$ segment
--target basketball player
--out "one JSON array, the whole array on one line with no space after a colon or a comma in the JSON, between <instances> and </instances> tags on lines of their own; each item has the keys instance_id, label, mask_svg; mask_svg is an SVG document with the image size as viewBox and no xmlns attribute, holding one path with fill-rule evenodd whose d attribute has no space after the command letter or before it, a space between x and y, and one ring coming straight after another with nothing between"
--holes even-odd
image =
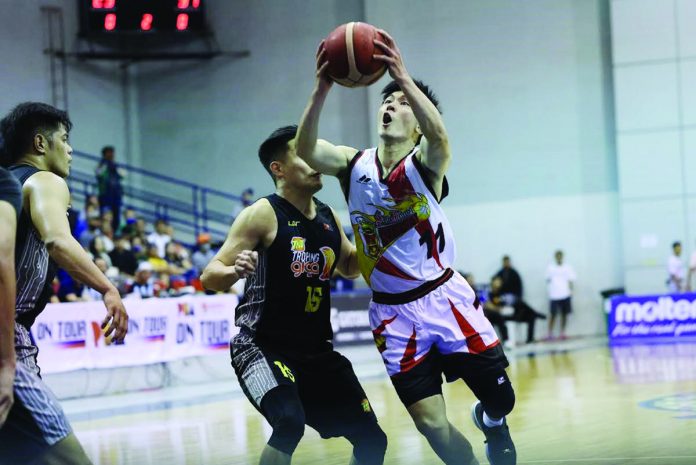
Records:
<instances>
[{"instance_id":1,"label":"basketball player","mask_svg":"<svg viewBox=\"0 0 696 465\"><path fill-rule=\"evenodd\" d=\"M244 293L236 310L236 322L241 332L231 340L232 364L245 394L274 429L260 459L262 465L290 464L292 455L304 432L305 423L317 430L323 438L343 436L353 444L352 464L382 464L387 442L368 400L348 360L333 349L330 319L330 279L335 269L344 276L354 278L359 275L355 248L346 237L332 209L312 196L322 188L321 176L295 154L296 125L277 129L259 148L259 159L276 184L276 193L262 198L243 210L235 219L225 243L204 271L201 281L206 288L221 291L228 290L239 279L246 278Z\"/></svg>"},{"instance_id":2,"label":"basketball player","mask_svg":"<svg viewBox=\"0 0 696 465\"><path fill-rule=\"evenodd\" d=\"M68 134L72 126L67 113L45 104L28 102L18 105L0 123L0 128L5 146L0 160L22 184L23 206L17 227L16 262L17 292L14 337L17 362L14 389L15 403L0 433L0 463L15 464L43 463L58 464L87 464L91 463L75 436L56 398L41 379L36 357L38 350L31 337L30 328L38 314L43 310L50 295L50 286L56 270L56 264L78 279L102 294L107 313L102 323L106 336L121 342L126 335L128 318L117 290L96 266L79 244L71 235L67 215L70 194L64 178L68 176L72 149L68 142Z\"/></svg>"},{"instance_id":3,"label":"basketball player","mask_svg":"<svg viewBox=\"0 0 696 465\"><path fill-rule=\"evenodd\" d=\"M514 392L504 368L509 365L500 343L473 290L461 275L451 269L455 255L454 237L440 204L449 191L445 176L451 157L447 134L435 97L427 86L410 78L396 43L386 32L380 31L385 40L374 42L385 54L374 58L385 62L393 81L383 89L383 100L378 112L379 147L360 151L317 139L319 116L331 86L322 43L318 58L316 83L298 129L297 152L315 170L338 177L347 199L354 229L361 272L373 291L370 314L374 338L397 393L413 419L418 430L426 437L436 454L447 464L477 464L470 444L447 419L441 387L443 373L449 382L462 378L479 400L472 408L474 423L486 435L488 460L495 465L516 463L516 453L504 418L514 406Z\"/></svg>"},{"instance_id":4,"label":"basketball player","mask_svg":"<svg viewBox=\"0 0 696 465\"><path fill-rule=\"evenodd\" d=\"M0 428L2 427L14 402L13 390L16 362L14 343L15 286L14 251L17 218L21 208L21 188L15 178L5 168L0 168Z\"/></svg>"}]
</instances>

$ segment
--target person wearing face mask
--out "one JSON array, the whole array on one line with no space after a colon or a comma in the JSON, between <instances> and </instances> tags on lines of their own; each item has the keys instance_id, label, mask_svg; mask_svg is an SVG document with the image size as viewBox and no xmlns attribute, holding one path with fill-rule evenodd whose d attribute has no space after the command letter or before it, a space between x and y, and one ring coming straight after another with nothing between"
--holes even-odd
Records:
<instances>
[{"instance_id":1,"label":"person wearing face mask","mask_svg":"<svg viewBox=\"0 0 696 465\"><path fill-rule=\"evenodd\" d=\"M199 234L197 239L198 249L191 255L192 264L199 274L202 272L215 255L215 252L211 249L210 242L210 235L206 233Z\"/></svg>"}]
</instances>

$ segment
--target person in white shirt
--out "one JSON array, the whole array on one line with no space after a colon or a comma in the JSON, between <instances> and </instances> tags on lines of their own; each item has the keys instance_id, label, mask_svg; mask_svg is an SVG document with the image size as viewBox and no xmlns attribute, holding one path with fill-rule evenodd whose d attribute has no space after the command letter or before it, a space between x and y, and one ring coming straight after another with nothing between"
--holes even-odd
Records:
<instances>
[{"instance_id":1,"label":"person in white shirt","mask_svg":"<svg viewBox=\"0 0 696 465\"><path fill-rule=\"evenodd\" d=\"M685 291L690 292L693 290L692 284L692 277L696 272L696 251L694 251L690 257L688 270L687 277L685 285Z\"/></svg>"},{"instance_id":2,"label":"person in white shirt","mask_svg":"<svg viewBox=\"0 0 696 465\"><path fill-rule=\"evenodd\" d=\"M573 283L576 279L576 274L571 266L563 263L563 253L560 249L555 252L555 263L551 263L547 268L546 274L547 286L550 303L550 315L548 331L548 339L553 339L553 329L557 314L560 313L560 339L566 339L565 331L567 319L567 315L571 313L572 309L571 304L571 298L573 287Z\"/></svg>"},{"instance_id":3,"label":"person in white shirt","mask_svg":"<svg viewBox=\"0 0 696 465\"><path fill-rule=\"evenodd\" d=\"M168 226L166 222L162 219L158 219L155 224L155 232L151 233L147 236L147 241L148 243L157 247L158 255L159 257L164 258L166 251L166 247L169 242L171 242L172 238L170 234L168 234Z\"/></svg>"},{"instance_id":4,"label":"person in white shirt","mask_svg":"<svg viewBox=\"0 0 696 465\"><path fill-rule=\"evenodd\" d=\"M685 274L684 265L681 259L682 248L681 243L677 241L672 244L673 254L668 259L667 268L668 276L667 283L668 291L671 293L681 293L684 289L684 280ZM696 264L692 263L691 262L689 272L691 275L691 267ZM690 286L690 276L686 284Z\"/></svg>"}]
</instances>

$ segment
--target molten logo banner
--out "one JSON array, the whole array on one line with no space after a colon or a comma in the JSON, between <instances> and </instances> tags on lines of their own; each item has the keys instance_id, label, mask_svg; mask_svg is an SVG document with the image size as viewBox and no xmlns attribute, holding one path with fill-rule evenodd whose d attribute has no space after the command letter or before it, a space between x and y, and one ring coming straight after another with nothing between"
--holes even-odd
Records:
<instances>
[{"instance_id":1,"label":"molten logo banner","mask_svg":"<svg viewBox=\"0 0 696 465\"><path fill-rule=\"evenodd\" d=\"M619 342L624 339L647 338L677 338L696 337L696 293L686 294L656 295L648 296L621 296L611 299L611 310L609 314L609 337L612 342Z\"/></svg>"}]
</instances>

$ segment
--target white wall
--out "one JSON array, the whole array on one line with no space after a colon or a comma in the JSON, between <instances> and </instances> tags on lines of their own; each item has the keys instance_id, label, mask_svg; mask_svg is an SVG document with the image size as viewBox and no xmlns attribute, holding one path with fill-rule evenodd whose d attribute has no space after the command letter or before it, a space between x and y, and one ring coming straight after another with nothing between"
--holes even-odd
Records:
<instances>
[{"instance_id":1,"label":"white wall","mask_svg":"<svg viewBox=\"0 0 696 465\"><path fill-rule=\"evenodd\" d=\"M687 259L694 252L696 189L693 173L696 168L696 36L693 25L696 20L696 3L692 0L611 0L613 62L615 81L616 112L623 254L623 268L627 290L632 294L666 293L667 263L673 241L681 241L683 246L682 256Z\"/></svg>"},{"instance_id":2,"label":"white wall","mask_svg":"<svg viewBox=\"0 0 696 465\"><path fill-rule=\"evenodd\" d=\"M313 85L314 55L318 41L339 23L360 19L385 28L396 38L411 74L431 84L440 98L455 157L448 175L453 192L444 204L458 236L459 252L458 267L470 271L484 282L496 271L503 253L509 253L522 273L531 303L545 311L543 272L556 248L563 248L578 271L577 313L570 332L599 333L603 325L598 290L621 285L617 189L607 2L599 0L441 0L427 3L414 0L290 1L257 0L236 2L233 9L223 0L209 1L209 16L223 50L250 50L249 58L178 64L165 71L161 65L143 65L139 80L142 166L236 193L251 185L260 195L272 191L272 184L255 155L259 144L277 126L297 122ZM334 87L321 118L320 137L359 148L376 143L374 119L386 78L366 90ZM336 182L331 180L319 196L339 209L347 222L345 207Z\"/></svg>"},{"instance_id":3,"label":"white wall","mask_svg":"<svg viewBox=\"0 0 696 465\"><path fill-rule=\"evenodd\" d=\"M142 64L130 72L136 83L124 89L117 65L69 62L70 113L76 124L72 139L77 149L94 152L107 143L115 144L121 160L233 193L251 185L260 194L272 191L272 182L256 159L258 145L276 127L298 121L313 84L314 54L319 40L341 22L364 20L386 28L397 39L410 72L432 84L441 99L455 157L448 175L453 191L445 206L458 233L459 253L458 266L485 280L496 270L501 254L509 252L522 274L533 304L544 309L543 270L556 247L564 248L579 274L578 311L572 331L593 332L602 325L600 317L585 321L580 312L594 313L599 289L621 285L617 190L607 12L607 2L600 0L441 0L433 3L410 0L243 0L235 2L210 0L209 17L223 51L250 50L248 58L176 63ZM48 99L47 57L43 57L37 0L12 3L18 16L0 16L0 108L3 112L22 99ZM385 78L369 90L334 87L321 121L321 137L357 147L375 144L374 118ZM344 201L333 179L319 196L341 209ZM71 43L75 32L75 1L62 0ZM129 135L136 147L125 151Z\"/></svg>"},{"instance_id":4,"label":"white wall","mask_svg":"<svg viewBox=\"0 0 696 465\"><path fill-rule=\"evenodd\" d=\"M544 275L548 264L552 262L555 249L565 250L565 261L575 269L578 279L574 286L573 312L569 324L569 334L582 335L604 333L605 326L600 290L621 284L621 273L614 258L620 248L617 220L618 205L616 192L584 195L539 197L495 202L449 206L445 199L445 210L457 237L457 269L473 273L478 282L486 282L501 266L501 256L509 254L523 281L525 300L537 310L547 314L548 304ZM537 325L537 337L546 335L545 321Z\"/></svg>"},{"instance_id":5,"label":"white wall","mask_svg":"<svg viewBox=\"0 0 696 465\"><path fill-rule=\"evenodd\" d=\"M73 0L46 1L32 0L15 1L9 0L0 0L4 12L0 17L0 114L4 115L20 102L32 100L51 103L51 86L49 74L49 58L43 52L46 43L44 37L46 33L39 6L48 5L62 7L65 24L66 48L68 52L74 51L77 31L77 3ZM124 150L126 143L126 127L120 71L117 64L109 63L80 62L69 58L67 75L68 93L68 110L74 125L70 140L76 149L97 154L103 145L111 144L115 146L125 161L127 155Z\"/></svg>"}]
</instances>

